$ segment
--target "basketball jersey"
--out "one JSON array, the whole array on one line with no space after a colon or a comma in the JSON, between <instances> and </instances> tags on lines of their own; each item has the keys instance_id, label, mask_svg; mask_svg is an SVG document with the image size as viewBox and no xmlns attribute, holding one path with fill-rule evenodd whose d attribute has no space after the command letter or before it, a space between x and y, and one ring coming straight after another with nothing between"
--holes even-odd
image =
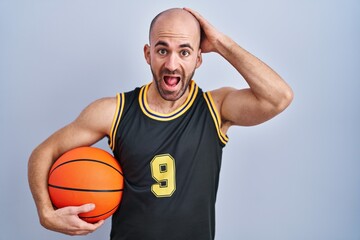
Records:
<instances>
[{"instance_id":1,"label":"basketball jersey","mask_svg":"<svg viewBox=\"0 0 360 240\"><path fill-rule=\"evenodd\" d=\"M124 192L120 206L112 218L111 240L184 240L188 239L205 240L214 239L215 229L215 205L221 162L222 150L229 138L220 131L221 120L209 91L204 94L194 81L191 81L189 94L185 102L175 111L168 114L160 114L150 109L147 103L147 92L150 84L126 93L117 94L117 108L109 138L109 145L122 168L125 180Z\"/></svg>"}]
</instances>

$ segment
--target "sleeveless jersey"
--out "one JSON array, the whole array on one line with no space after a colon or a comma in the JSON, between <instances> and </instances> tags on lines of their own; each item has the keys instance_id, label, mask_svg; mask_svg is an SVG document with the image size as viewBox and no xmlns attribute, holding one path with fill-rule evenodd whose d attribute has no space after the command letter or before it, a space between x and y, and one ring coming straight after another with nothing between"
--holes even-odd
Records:
<instances>
[{"instance_id":1,"label":"sleeveless jersey","mask_svg":"<svg viewBox=\"0 0 360 240\"><path fill-rule=\"evenodd\" d=\"M117 108L109 138L109 145L122 168L124 175L125 186L122 201L112 218L111 240L184 240L188 239L205 240L214 239L215 229L215 205L222 154L222 150L229 138L220 131L221 120L209 91L205 93L191 80L190 93L184 104L175 111L169 114L162 114L152 111L147 104L147 91L150 84L126 93L117 94Z\"/></svg>"}]
</instances>

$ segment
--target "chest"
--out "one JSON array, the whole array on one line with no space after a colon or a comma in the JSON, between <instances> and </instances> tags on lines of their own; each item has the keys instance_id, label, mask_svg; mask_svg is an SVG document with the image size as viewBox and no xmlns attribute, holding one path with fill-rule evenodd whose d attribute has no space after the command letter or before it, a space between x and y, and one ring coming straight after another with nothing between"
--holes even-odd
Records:
<instances>
[{"instance_id":1,"label":"chest","mask_svg":"<svg viewBox=\"0 0 360 240\"><path fill-rule=\"evenodd\" d=\"M197 101L184 113L169 121L155 120L144 114L135 100L134 103L126 107L116 135L116 145L114 153L123 168L125 176L130 180L137 181L144 183L144 179L148 179L152 183L151 170L150 172L152 162L156 157L164 155L169 156L174 160L177 172L187 171L190 169L207 168L214 168L212 164L219 165L216 160L219 156L221 149L214 124L205 102ZM215 158L215 161L210 160Z\"/></svg>"}]
</instances>

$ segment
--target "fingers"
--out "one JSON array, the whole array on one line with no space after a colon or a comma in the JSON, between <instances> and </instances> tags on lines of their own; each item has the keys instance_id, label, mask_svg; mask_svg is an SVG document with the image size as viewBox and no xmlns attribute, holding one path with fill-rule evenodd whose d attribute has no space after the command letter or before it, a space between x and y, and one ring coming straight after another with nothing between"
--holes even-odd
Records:
<instances>
[{"instance_id":1,"label":"fingers","mask_svg":"<svg viewBox=\"0 0 360 240\"><path fill-rule=\"evenodd\" d=\"M194 16L199 23L202 30L201 37L201 43L200 47L202 53L215 52L219 52L217 44L218 44L218 40L222 37L221 33L214 28L210 23L197 12L189 8L182 8L186 11L187 11Z\"/></svg>"},{"instance_id":2,"label":"fingers","mask_svg":"<svg viewBox=\"0 0 360 240\"><path fill-rule=\"evenodd\" d=\"M195 15L196 11L193 10L193 9L186 7L184 7L183 10L185 10L189 12L194 15Z\"/></svg>"},{"instance_id":3,"label":"fingers","mask_svg":"<svg viewBox=\"0 0 360 240\"><path fill-rule=\"evenodd\" d=\"M92 224L94 226L94 230L98 229L99 227L103 225L105 221L104 220L100 220L99 222Z\"/></svg>"},{"instance_id":4,"label":"fingers","mask_svg":"<svg viewBox=\"0 0 360 240\"><path fill-rule=\"evenodd\" d=\"M48 219L48 223L45 227L48 229L63 233L71 236L76 235L86 235L93 232L103 225L104 221L102 220L96 223L92 224L85 221L81 219L78 215L81 213L92 211L96 206L93 204L86 204L76 207L66 207L58 209L52 215L52 217Z\"/></svg>"},{"instance_id":5,"label":"fingers","mask_svg":"<svg viewBox=\"0 0 360 240\"><path fill-rule=\"evenodd\" d=\"M197 12L189 8L184 7L183 9L187 11L193 15L199 22L202 26L205 21L206 23L206 20Z\"/></svg>"},{"instance_id":6,"label":"fingers","mask_svg":"<svg viewBox=\"0 0 360 240\"><path fill-rule=\"evenodd\" d=\"M89 212L95 209L95 204L89 203L90 204L85 204L78 207L70 207L70 209L74 212L72 213L77 215L81 213Z\"/></svg>"},{"instance_id":7,"label":"fingers","mask_svg":"<svg viewBox=\"0 0 360 240\"><path fill-rule=\"evenodd\" d=\"M211 35L218 34L216 29L211 25L209 21L208 21L197 12L189 8L186 8L185 6L184 10L189 12L190 13L196 18L206 35Z\"/></svg>"},{"instance_id":8,"label":"fingers","mask_svg":"<svg viewBox=\"0 0 360 240\"><path fill-rule=\"evenodd\" d=\"M77 225L73 225L71 230L70 228L65 234L73 236L76 235L87 235L93 232L103 225L104 221L105 220L100 220L99 222L92 224L93 223L88 223L80 219L79 220L79 224Z\"/></svg>"},{"instance_id":9,"label":"fingers","mask_svg":"<svg viewBox=\"0 0 360 240\"><path fill-rule=\"evenodd\" d=\"M199 13L192 9L188 8L184 7L186 8L182 8L192 14L199 22L202 28L210 27L211 26L212 28L212 25Z\"/></svg>"}]
</instances>

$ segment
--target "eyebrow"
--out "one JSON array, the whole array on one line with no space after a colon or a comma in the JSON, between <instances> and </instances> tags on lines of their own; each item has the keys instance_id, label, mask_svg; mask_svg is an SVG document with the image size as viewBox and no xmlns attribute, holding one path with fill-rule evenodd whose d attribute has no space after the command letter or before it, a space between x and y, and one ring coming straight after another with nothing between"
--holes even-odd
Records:
<instances>
[{"instance_id":1,"label":"eyebrow","mask_svg":"<svg viewBox=\"0 0 360 240\"><path fill-rule=\"evenodd\" d=\"M188 43L184 43L186 44L181 44L180 47L183 48L189 48L193 51L194 50L190 44Z\"/></svg>"},{"instance_id":2,"label":"eyebrow","mask_svg":"<svg viewBox=\"0 0 360 240\"><path fill-rule=\"evenodd\" d=\"M167 42L163 41L158 41L155 45L155 47L160 46L170 47L169 46L169 44ZM185 44L180 44L179 47L182 48L191 48L189 49L194 50L192 46L188 43L183 43Z\"/></svg>"}]
</instances>

